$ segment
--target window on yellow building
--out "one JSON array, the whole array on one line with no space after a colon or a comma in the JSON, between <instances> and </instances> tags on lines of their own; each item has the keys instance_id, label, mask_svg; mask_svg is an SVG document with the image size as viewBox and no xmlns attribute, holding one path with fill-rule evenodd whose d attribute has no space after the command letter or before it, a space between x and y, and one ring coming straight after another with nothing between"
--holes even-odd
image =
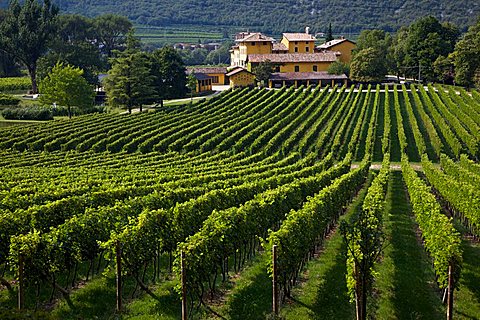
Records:
<instances>
[{"instance_id":1,"label":"window on yellow building","mask_svg":"<svg viewBox=\"0 0 480 320\"><path fill-rule=\"evenodd\" d=\"M296 47L294 48L295 52L298 52L298 47Z\"/></svg>"},{"instance_id":2,"label":"window on yellow building","mask_svg":"<svg viewBox=\"0 0 480 320\"><path fill-rule=\"evenodd\" d=\"M294 72L299 72L299 68L300 70L299 66L294 66Z\"/></svg>"},{"instance_id":3,"label":"window on yellow building","mask_svg":"<svg viewBox=\"0 0 480 320\"><path fill-rule=\"evenodd\" d=\"M267 44L266 40L264 43L263 41L263 45L267 45Z\"/></svg>"},{"instance_id":4,"label":"window on yellow building","mask_svg":"<svg viewBox=\"0 0 480 320\"><path fill-rule=\"evenodd\" d=\"M317 65L314 65L313 67L313 71L316 72L318 71L318 69Z\"/></svg>"},{"instance_id":5,"label":"window on yellow building","mask_svg":"<svg viewBox=\"0 0 480 320\"><path fill-rule=\"evenodd\" d=\"M252 42L252 46L255 46L257 44L254 42Z\"/></svg>"},{"instance_id":6,"label":"window on yellow building","mask_svg":"<svg viewBox=\"0 0 480 320\"><path fill-rule=\"evenodd\" d=\"M212 83L219 83L219 77L217 76L212 76Z\"/></svg>"},{"instance_id":7,"label":"window on yellow building","mask_svg":"<svg viewBox=\"0 0 480 320\"><path fill-rule=\"evenodd\" d=\"M309 52L309 47L308 46L305 48L306 52Z\"/></svg>"},{"instance_id":8,"label":"window on yellow building","mask_svg":"<svg viewBox=\"0 0 480 320\"><path fill-rule=\"evenodd\" d=\"M280 72L280 66L275 66L275 72Z\"/></svg>"}]
</instances>

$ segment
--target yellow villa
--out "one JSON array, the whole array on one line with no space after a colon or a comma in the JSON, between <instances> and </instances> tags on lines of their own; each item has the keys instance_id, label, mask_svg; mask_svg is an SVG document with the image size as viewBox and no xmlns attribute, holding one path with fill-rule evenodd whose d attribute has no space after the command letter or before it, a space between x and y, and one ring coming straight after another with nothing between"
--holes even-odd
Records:
<instances>
[{"instance_id":1,"label":"yellow villa","mask_svg":"<svg viewBox=\"0 0 480 320\"><path fill-rule=\"evenodd\" d=\"M232 47L231 54L231 66L240 67L247 67L247 59L249 54L268 54L272 53L274 39L266 36L260 33L247 33L243 32L236 35L236 45Z\"/></svg>"},{"instance_id":2,"label":"yellow villa","mask_svg":"<svg viewBox=\"0 0 480 320\"><path fill-rule=\"evenodd\" d=\"M284 85L315 84L345 83L347 79L346 75L336 76L330 75L326 72L331 64L336 61L349 62L351 58L351 51L356 44L346 39L342 39L331 41L321 46L315 47L316 38L310 34L307 27L305 33L284 33L280 42L261 33L254 33L244 32L236 34L236 45L230 50L231 56L231 67L245 69L251 73L262 62L269 61L276 67L269 82L269 86L276 86L280 83ZM249 76L253 82L243 85L254 85L254 76ZM236 86L241 85L237 82Z\"/></svg>"},{"instance_id":3,"label":"yellow villa","mask_svg":"<svg viewBox=\"0 0 480 320\"><path fill-rule=\"evenodd\" d=\"M308 29L306 33L283 33L283 37L281 42L287 48L289 53L313 53L314 51L316 38L308 33Z\"/></svg>"}]
</instances>

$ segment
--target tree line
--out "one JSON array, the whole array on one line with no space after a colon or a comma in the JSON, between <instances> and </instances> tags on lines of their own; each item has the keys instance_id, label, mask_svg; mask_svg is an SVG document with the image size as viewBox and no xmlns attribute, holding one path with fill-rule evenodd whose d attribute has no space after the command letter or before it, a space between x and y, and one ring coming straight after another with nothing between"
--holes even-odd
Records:
<instances>
[{"instance_id":1,"label":"tree line","mask_svg":"<svg viewBox=\"0 0 480 320\"><path fill-rule=\"evenodd\" d=\"M27 70L32 83L31 92L38 93L40 88L43 104L57 103L68 108L68 113L71 117L70 106L82 107L93 103L93 86L99 85L98 74L109 70L105 85L111 106L126 106L130 111L132 106L138 106L148 102L153 103L168 98L185 96L187 90L184 64L177 52L171 48L163 48L150 53L140 52L140 42L135 38L132 24L126 17L110 14L102 15L92 19L78 15L61 15L58 8L49 0L38 1L34 0L26 0L22 4L17 0L13 0L7 9L0 12L0 76L19 76L21 66Z\"/></svg>"},{"instance_id":2,"label":"tree line","mask_svg":"<svg viewBox=\"0 0 480 320\"><path fill-rule=\"evenodd\" d=\"M386 73L429 82L437 82L467 86L476 85L480 88L480 17L475 25L471 26L465 34L461 35L459 28L451 23L442 23L434 17L428 16L420 19L408 26L402 27L396 34L392 35L382 30L364 30L360 34L350 67L350 76L352 80L365 82L382 81Z\"/></svg>"}]
</instances>

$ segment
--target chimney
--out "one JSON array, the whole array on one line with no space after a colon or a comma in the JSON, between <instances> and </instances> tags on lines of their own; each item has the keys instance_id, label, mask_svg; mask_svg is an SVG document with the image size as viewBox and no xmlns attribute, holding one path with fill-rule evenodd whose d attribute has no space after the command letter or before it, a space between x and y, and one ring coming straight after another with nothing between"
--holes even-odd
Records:
<instances>
[{"instance_id":1,"label":"chimney","mask_svg":"<svg viewBox=\"0 0 480 320\"><path fill-rule=\"evenodd\" d=\"M309 34L310 28L307 26L305 29L305 33L308 34Z\"/></svg>"}]
</instances>

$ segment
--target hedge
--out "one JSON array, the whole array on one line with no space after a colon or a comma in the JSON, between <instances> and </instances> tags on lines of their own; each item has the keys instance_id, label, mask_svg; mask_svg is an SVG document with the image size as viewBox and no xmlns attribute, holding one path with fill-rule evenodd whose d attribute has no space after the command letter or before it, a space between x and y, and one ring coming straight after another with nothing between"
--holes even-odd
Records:
<instances>
[{"instance_id":1,"label":"hedge","mask_svg":"<svg viewBox=\"0 0 480 320\"><path fill-rule=\"evenodd\" d=\"M10 95L2 94L0 94L0 106L16 106L20 103L20 99L17 98Z\"/></svg>"},{"instance_id":2,"label":"hedge","mask_svg":"<svg viewBox=\"0 0 480 320\"><path fill-rule=\"evenodd\" d=\"M53 115L52 111L48 108L40 107L16 107L14 108L7 108L2 111L2 115L5 119L10 120L53 120Z\"/></svg>"}]
</instances>

